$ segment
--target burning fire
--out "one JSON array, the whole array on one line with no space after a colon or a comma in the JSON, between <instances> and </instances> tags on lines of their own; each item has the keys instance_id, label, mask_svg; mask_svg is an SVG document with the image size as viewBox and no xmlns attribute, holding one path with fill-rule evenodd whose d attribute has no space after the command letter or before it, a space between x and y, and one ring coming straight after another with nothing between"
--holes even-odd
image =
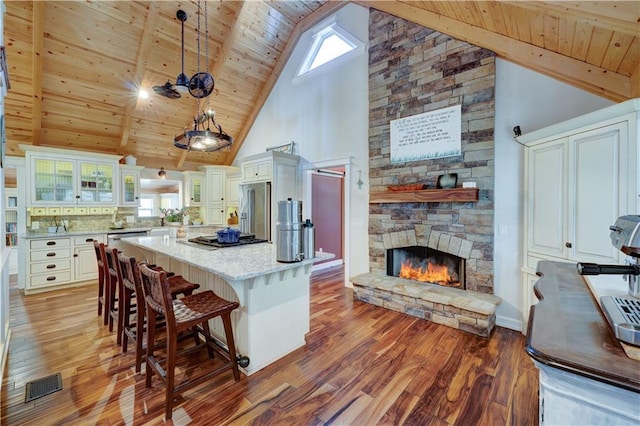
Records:
<instances>
[{"instance_id":1,"label":"burning fire","mask_svg":"<svg viewBox=\"0 0 640 426\"><path fill-rule=\"evenodd\" d=\"M443 285L455 285L455 279L449 275L448 268L445 266L435 264L431 262L428 262L426 270L422 267L415 267L411 264L411 260L406 260L401 266L399 277L424 282L435 283Z\"/></svg>"}]
</instances>

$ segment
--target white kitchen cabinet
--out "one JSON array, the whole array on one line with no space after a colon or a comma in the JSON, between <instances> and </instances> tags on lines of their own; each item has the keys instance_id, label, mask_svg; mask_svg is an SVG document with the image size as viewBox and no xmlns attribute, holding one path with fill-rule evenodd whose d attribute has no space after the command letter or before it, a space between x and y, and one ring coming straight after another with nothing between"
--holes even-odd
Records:
<instances>
[{"instance_id":1,"label":"white kitchen cabinet","mask_svg":"<svg viewBox=\"0 0 640 426\"><path fill-rule=\"evenodd\" d=\"M209 225L222 226L227 226L226 214L228 204L226 199L227 181L227 175L235 175L237 172L237 168L229 166L203 166L199 169L204 172L206 179L205 187L206 189L204 198L205 206L205 223Z\"/></svg>"},{"instance_id":2,"label":"white kitchen cabinet","mask_svg":"<svg viewBox=\"0 0 640 426\"><path fill-rule=\"evenodd\" d=\"M97 266L97 262L94 245L94 241L102 242L106 242L105 234L97 234L96 235L76 236L73 241L74 247L73 259L74 261L74 281L83 281L96 279L98 271Z\"/></svg>"},{"instance_id":3,"label":"white kitchen cabinet","mask_svg":"<svg viewBox=\"0 0 640 426\"><path fill-rule=\"evenodd\" d=\"M97 279L97 263L93 246L93 240L105 242L107 237L101 233L96 235L57 237L30 239L25 240L29 248L27 255L27 275L25 289L25 294L50 290L64 286L78 285Z\"/></svg>"},{"instance_id":4,"label":"white kitchen cabinet","mask_svg":"<svg viewBox=\"0 0 640 426\"><path fill-rule=\"evenodd\" d=\"M203 205L203 197L205 189L205 182L206 176L204 172L184 171L185 191L185 196L184 205L188 207L197 207Z\"/></svg>"},{"instance_id":5,"label":"white kitchen cabinet","mask_svg":"<svg viewBox=\"0 0 640 426\"><path fill-rule=\"evenodd\" d=\"M119 178L118 171L118 163L120 156L96 153L89 153L80 156L76 151L72 152L62 149L34 146L20 145L26 154L28 198L28 206L40 206L47 205L61 207L68 205L98 205L115 206L117 202Z\"/></svg>"},{"instance_id":6,"label":"white kitchen cabinet","mask_svg":"<svg viewBox=\"0 0 640 426\"><path fill-rule=\"evenodd\" d=\"M140 172L144 168L140 166L124 165L120 165L120 175L119 206L139 206L140 184Z\"/></svg>"},{"instance_id":7,"label":"white kitchen cabinet","mask_svg":"<svg viewBox=\"0 0 640 426\"><path fill-rule=\"evenodd\" d=\"M264 182L271 181L272 177L272 163L271 159L260 159L256 160L243 162L242 167L242 182L247 183Z\"/></svg>"},{"instance_id":8,"label":"white kitchen cabinet","mask_svg":"<svg viewBox=\"0 0 640 426\"><path fill-rule=\"evenodd\" d=\"M283 153L275 151L269 151L247 157L240 160L242 176L241 184L247 184L259 182L271 182L271 209L270 213L271 221L271 237L275 237L278 213L277 209L279 201L283 201L289 198L298 200L301 199L301 184L300 157L295 155Z\"/></svg>"},{"instance_id":9,"label":"white kitchen cabinet","mask_svg":"<svg viewBox=\"0 0 640 426\"><path fill-rule=\"evenodd\" d=\"M227 207L239 207L239 187L241 180L240 174L237 174L233 176L228 176L227 181Z\"/></svg>"},{"instance_id":10,"label":"white kitchen cabinet","mask_svg":"<svg viewBox=\"0 0 640 426\"><path fill-rule=\"evenodd\" d=\"M529 307L536 300L529 297L531 284L538 260L551 260L573 262L622 263L624 256L611 245L609 228L620 215L638 213L638 155L637 148L639 100L632 100L519 137L518 141L525 145L525 211L523 283L523 311L526 318Z\"/></svg>"}]
</instances>

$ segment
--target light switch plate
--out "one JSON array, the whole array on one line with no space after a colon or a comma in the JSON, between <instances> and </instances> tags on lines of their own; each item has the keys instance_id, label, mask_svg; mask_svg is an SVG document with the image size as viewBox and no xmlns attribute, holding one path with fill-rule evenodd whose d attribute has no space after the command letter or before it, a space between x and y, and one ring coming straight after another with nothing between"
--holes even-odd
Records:
<instances>
[{"instance_id":1,"label":"light switch plate","mask_svg":"<svg viewBox=\"0 0 640 426\"><path fill-rule=\"evenodd\" d=\"M38 230L39 228L39 221L32 221L31 224L31 229L34 230Z\"/></svg>"}]
</instances>

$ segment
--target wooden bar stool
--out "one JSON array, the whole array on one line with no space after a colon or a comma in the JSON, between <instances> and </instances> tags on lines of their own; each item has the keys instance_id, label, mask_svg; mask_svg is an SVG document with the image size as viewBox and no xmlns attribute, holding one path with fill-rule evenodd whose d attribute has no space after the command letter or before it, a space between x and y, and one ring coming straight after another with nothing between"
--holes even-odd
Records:
<instances>
[{"instance_id":1,"label":"wooden bar stool","mask_svg":"<svg viewBox=\"0 0 640 426\"><path fill-rule=\"evenodd\" d=\"M109 316L107 311L106 288L106 281L108 273L106 255L106 244L94 240L94 247L96 254L98 269L98 316L102 315L104 309L104 315L103 324L108 325Z\"/></svg>"},{"instance_id":2,"label":"wooden bar stool","mask_svg":"<svg viewBox=\"0 0 640 426\"><path fill-rule=\"evenodd\" d=\"M174 396L185 390L196 386L215 376L231 370L235 381L239 381L240 377L236 356L231 320L231 312L239 307L239 303L228 301L217 296L214 292L209 290L197 293L178 299L172 299L166 272L153 270L144 264L140 264L139 268L146 306L147 318L146 389L150 388L153 372L165 383L165 418L169 421L172 417ZM220 354L226 361L223 365L205 374L183 379L179 384L175 384L175 370L177 357L204 347L208 348L209 358L213 358L214 351ZM155 325L160 315L164 315L166 324L166 357L164 361L155 356ZM208 320L220 316L224 327L228 350L225 350L217 344L210 333ZM178 352L178 334L188 330L192 331L198 344ZM205 338L204 342L199 342L199 333Z\"/></svg>"},{"instance_id":3,"label":"wooden bar stool","mask_svg":"<svg viewBox=\"0 0 640 426\"><path fill-rule=\"evenodd\" d=\"M115 321L116 327L117 337L116 335L117 344L120 345L122 341L122 329L123 325L122 318L122 277L118 261L118 249L107 247L106 251L107 267L106 287L107 301L107 311L109 330L112 333Z\"/></svg>"},{"instance_id":4,"label":"wooden bar stool","mask_svg":"<svg viewBox=\"0 0 640 426\"><path fill-rule=\"evenodd\" d=\"M126 255L120 251L118 255L118 265L120 269L122 280L120 291L122 302L121 306L122 330L122 352L127 353L129 340L135 345L135 372L140 373L142 359L146 351L146 346L144 341L145 319L145 304L138 266L135 257ZM199 288L199 284L190 282L181 276L167 273L171 294L174 299L179 295L189 295ZM163 270L160 266L148 265L155 270ZM131 317L135 312L135 321L131 322ZM133 302L134 297L136 301L135 306Z\"/></svg>"}]
</instances>

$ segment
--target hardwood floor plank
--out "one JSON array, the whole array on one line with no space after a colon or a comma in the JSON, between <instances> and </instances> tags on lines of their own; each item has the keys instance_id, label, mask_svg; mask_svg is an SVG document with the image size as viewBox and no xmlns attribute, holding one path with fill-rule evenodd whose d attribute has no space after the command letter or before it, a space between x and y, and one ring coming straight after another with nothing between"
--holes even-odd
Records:
<instances>
[{"instance_id":1,"label":"hardwood floor plank","mask_svg":"<svg viewBox=\"0 0 640 426\"><path fill-rule=\"evenodd\" d=\"M313 274L311 288L311 322L306 345L258 372L237 382L224 375L185 392L177 398L172 424L177 425L316 425L333 424L374 425L515 424L520 425L537 424L537 371L524 351L524 338L520 333L497 327L491 338L486 339L354 300L351 289L345 287L342 267ZM114 337L96 314L97 292L94 285L25 296L13 286L10 291L10 310L12 334L1 396L1 424L118 425L164 424L164 386L154 377L151 389L145 389L144 374L134 374L134 353L121 354ZM26 382L57 372L62 372L63 390L24 404ZM188 358L179 368L178 378L216 367L203 355Z\"/></svg>"}]
</instances>

